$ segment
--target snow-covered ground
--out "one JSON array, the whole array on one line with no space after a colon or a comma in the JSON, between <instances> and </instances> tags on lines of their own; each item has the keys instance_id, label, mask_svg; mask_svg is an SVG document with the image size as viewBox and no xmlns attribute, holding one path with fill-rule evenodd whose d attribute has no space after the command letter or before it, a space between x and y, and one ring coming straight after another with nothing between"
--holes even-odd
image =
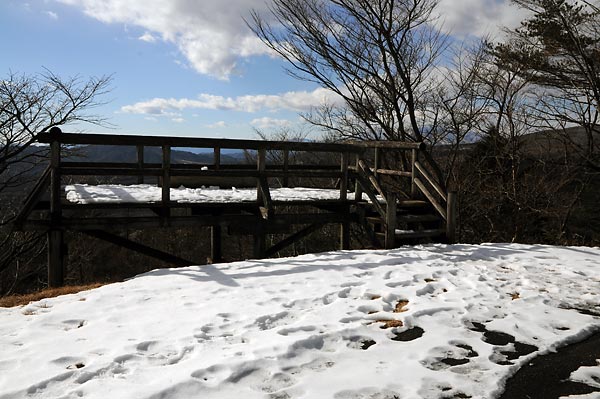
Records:
<instances>
[{"instance_id":1,"label":"snow-covered ground","mask_svg":"<svg viewBox=\"0 0 600 399\"><path fill-rule=\"evenodd\" d=\"M161 202L162 188L155 185L144 184L136 185L98 185L74 184L65 186L66 198L71 202L83 204L90 203L123 202L129 203L136 202ZM257 189L222 189L217 187L199 188L198 189L182 187L170 189L170 201L190 203L215 203L238 202L256 202L257 196ZM299 188L271 188L270 193L273 201L313 200L335 200L340 198L340 191L333 189Z\"/></svg>"},{"instance_id":2,"label":"snow-covered ground","mask_svg":"<svg viewBox=\"0 0 600 399\"><path fill-rule=\"evenodd\" d=\"M579 340L600 329L600 317L583 314L574 309L600 310L600 248L488 244L484 245L430 245L382 251L343 251L296 257L152 271L131 280L80 293L36 302L20 308L0 309L0 398L245 398L390 399L463 397L492 398L498 395L506 379L533 356ZM593 384L592 376L600 374L600 367L585 367L572 377Z\"/></svg>"}]
</instances>

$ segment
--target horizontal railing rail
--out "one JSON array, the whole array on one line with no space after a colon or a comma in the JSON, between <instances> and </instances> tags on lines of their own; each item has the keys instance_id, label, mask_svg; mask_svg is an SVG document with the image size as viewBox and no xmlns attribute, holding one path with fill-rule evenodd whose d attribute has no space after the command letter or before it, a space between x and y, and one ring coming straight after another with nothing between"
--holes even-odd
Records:
<instances>
[{"instance_id":1,"label":"horizontal railing rail","mask_svg":"<svg viewBox=\"0 0 600 399\"><path fill-rule=\"evenodd\" d=\"M278 179L282 187L288 187L291 179L330 179L337 182L340 200L346 201L348 189L354 181L355 201L363 201L363 193L387 226L387 231L393 231L392 226L395 222L395 205L388 203L393 199L395 203L401 195L413 199L423 195L444 220L448 221L450 204L448 192L441 182L431 176L438 176L439 171L434 168L433 173L419 160L419 154L424 153L425 144L420 142L362 141L338 142L291 142L259 140L182 137L65 133L56 127L38 136L39 143L50 143L54 161L51 165L51 193L60 193L60 188L53 185L60 184L61 176L122 176L137 177L137 183L144 183L146 177L153 178L162 188L161 204L165 209L165 214L169 215L172 184L179 185L182 178L191 184L204 179L211 182L243 180L244 184L253 181L256 188L256 202L265 218L270 215L273 202L269 190L269 179ZM61 146L92 146L111 145L136 147L136 160L132 162L88 162L84 160L70 161L60 159ZM175 148L206 149L208 154L213 153L212 162L186 163L175 162L171 158L171 152ZM223 149L246 151L246 163L222 163L222 153ZM330 155L324 165L320 164L311 157L298 161L302 153L328 153L339 160L334 165ZM144 159L146 147L160 147L161 162L148 162ZM396 191L401 185L389 185L390 179L408 179L411 194ZM404 153L384 165L383 155L391 152ZM50 202L53 206L54 214L60 214L60 203L55 197ZM355 164L349 165L351 155L356 158ZM425 156L428 166L433 160Z\"/></svg>"}]
</instances>

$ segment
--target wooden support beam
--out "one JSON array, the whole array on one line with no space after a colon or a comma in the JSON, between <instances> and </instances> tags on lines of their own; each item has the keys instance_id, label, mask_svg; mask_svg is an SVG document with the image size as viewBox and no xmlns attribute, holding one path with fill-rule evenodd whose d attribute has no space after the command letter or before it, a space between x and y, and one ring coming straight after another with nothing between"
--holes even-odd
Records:
<instances>
[{"instance_id":1,"label":"wooden support beam","mask_svg":"<svg viewBox=\"0 0 600 399\"><path fill-rule=\"evenodd\" d=\"M356 177L355 184L355 200L357 201L361 201L363 192L362 187L358 180L358 177ZM359 165L360 157L357 153L356 157L356 161L355 168L356 173L359 173L360 167Z\"/></svg>"},{"instance_id":2,"label":"wooden support beam","mask_svg":"<svg viewBox=\"0 0 600 399\"><path fill-rule=\"evenodd\" d=\"M63 231L56 229L52 229L47 232L47 257L48 267L47 265L48 283L48 287L59 287L64 285L64 268L66 251L66 247L64 243L64 235Z\"/></svg>"},{"instance_id":3,"label":"wooden support beam","mask_svg":"<svg viewBox=\"0 0 600 399\"><path fill-rule=\"evenodd\" d=\"M50 142L50 229L47 234L47 245L48 257L47 261L48 283L49 287L58 287L64 285L64 233L57 228L61 223L62 216L61 201L61 176L60 171L61 153L61 147L59 142L57 140ZM57 129L60 134L60 129Z\"/></svg>"},{"instance_id":4,"label":"wooden support beam","mask_svg":"<svg viewBox=\"0 0 600 399\"><path fill-rule=\"evenodd\" d=\"M345 152L341 154L341 160L340 171L342 175L340 179L340 200L344 201L347 200L348 182L348 169L349 153Z\"/></svg>"},{"instance_id":5,"label":"wooden support beam","mask_svg":"<svg viewBox=\"0 0 600 399\"><path fill-rule=\"evenodd\" d=\"M50 219L52 224L59 225L62 216L61 203L61 181L60 164L61 160L60 153L61 150L59 141L53 141L50 145L51 150L50 157L50 169L51 167L50 175Z\"/></svg>"},{"instance_id":6,"label":"wooden support beam","mask_svg":"<svg viewBox=\"0 0 600 399\"><path fill-rule=\"evenodd\" d=\"M448 243L452 244L456 242L456 227L457 215L456 211L457 205L457 196L456 192L450 191L447 196L446 227L446 236Z\"/></svg>"},{"instance_id":7,"label":"wooden support beam","mask_svg":"<svg viewBox=\"0 0 600 399\"><path fill-rule=\"evenodd\" d=\"M349 221L345 221L341 223L340 224L340 249L342 250L346 250L350 249L350 225Z\"/></svg>"},{"instance_id":8,"label":"wooden support beam","mask_svg":"<svg viewBox=\"0 0 600 399\"><path fill-rule=\"evenodd\" d=\"M162 148L162 196L161 200L164 211L164 216L168 216L170 213L169 205L170 201L170 184L171 152L171 147L167 145L163 145Z\"/></svg>"},{"instance_id":9,"label":"wooden support beam","mask_svg":"<svg viewBox=\"0 0 600 399\"><path fill-rule=\"evenodd\" d=\"M259 208L263 219L269 219L272 213L273 208L272 201L268 184L267 178L263 176L258 178L258 184L259 196L258 196L262 203L259 204Z\"/></svg>"},{"instance_id":10,"label":"wooden support beam","mask_svg":"<svg viewBox=\"0 0 600 399\"><path fill-rule=\"evenodd\" d=\"M381 244L374 231L371 225L365 216L365 210L361 207L357 207L357 213L358 223L362 226L366 233L373 247L377 248L381 248Z\"/></svg>"},{"instance_id":11,"label":"wooden support beam","mask_svg":"<svg viewBox=\"0 0 600 399\"><path fill-rule=\"evenodd\" d=\"M261 259L266 257L266 235L264 234L257 234L252 237L254 237L253 258L256 259Z\"/></svg>"},{"instance_id":12,"label":"wooden support beam","mask_svg":"<svg viewBox=\"0 0 600 399\"><path fill-rule=\"evenodd\" d=\"M396 193L392 192L388 192L386 198L387 205L386 209L385 230L385 242L384 244L386 249L391 249L395 247L395 241L396 219L397 215L396 202Z\"/></svg>"},{"instance_id":13,"label":"wooden support beam","mask_svg":"<svg viewBox=\"0 0 600 399\"><path fill-rule=\"evenodd\" d=\"M144 182L144 146L142 145L138 145L136 146L137 154L137 168L139 173L137 181L138 184L143 184Z\"/></svg>"},{"instance_id":14,"label":"wooden support beam","mask_svg":"<svg viewBox=\"0 0 600 399\"><path fill-rule=\"evenodd\" d=\"M215 147L214 150L214 169L216 170L220 170L221 162L221 151L220 147Z\"/></svg>"},{"instance_id":15,"label":"wooden support beam","mask_svg":"<svg viewBox=\"0 0 600 399\"><path fill-rule=\"evenodd\" d=\"M257 169L258 173L257 184L257 200L259 205L259 209L263 218L264 219L268 219L272 211L272 202L267 177L265 176L266 164L266 150L261 148L258 152L257 161Z\"/></svg>"},{"instance_id":16,"label":"wooden support beam","mask_svg":"<svg viewBox=\"0 0 600 399\"><path fill-rule=\"evenodd\" d=\"M194 265L195 263L168 253L164 252L130 240L120 236L100 230L84 230L83 233L91 236L125 248L142 254L174 265L180 267Z\"/></svg>"},{"instance_id":17,"label":"wooden support beam","mask_svg":"<svg viewBox=\"0 0 600 399\"><path fill-rule=\"evenodd\" d=\"M277 214L267 221L260 219L255 215L247 214L202 215L182 216L173 216L169 218L169 225L175 227L198 226L209 226L222 223L241 229L248 227L249 234L253 234L253 226L259 221L267 225L265 232L270 233L271 227L276 230L272 233L285 232L284 228L292 224L306 224L319 222L330 223L342 223L347 216L335 213L299 213L297 214ZM148 216L134 216L130 217L101 217L63 218L60 229L71 229L76 231L95 230L105 230L114 231L126 228L151 229L164 226L163 220L158 217ZM22 227L27 231L48 231L52 225L46 220L27 220Z\"/></svg>"},{"instance_id":18,"label":"wooden support beam","mask_svg":"<svg viewBox=\"0 0 600 399\"><path fill-rule=\"evenodd\" d=\"M51 172L51 168L49 165L42 174L36 183L36 184L25 200L24 204L16 218L15 217L14 228L17 230L21 230L23 227L23 223L34 209L38 203L41 197L49 185Z\"/></svg>"},{"instance_id":19,"label":"wooden support beam","mask_svg":"<svg viewBox=\"0 0 600 399\"><path fill-rule=\"evenodd\" d=\"M265 253L265 257L270 257L301 239L318 230L325 224L323 223L314 223L302 229L279 242L268 249Z\"/></svg>"},{"instance_id":20,"label":"wooden support beam","mask_svg":"<svg viewBox=\"0 0 600 399\"><path fill-rule=\"evenodd\" d=\"M411 172L410 170L411 176L411 199L415 199L416 197L416 192L415 177L416 170L415 166L418 158L418 153L416 149L412 149L411 152Z\"/></svg>"},{"instance_id":21,"label":"wooden support beam","mask_svg":"<svg viewBox=\"0 0 600 399\"><path fill-rule=\"evenodd\" d=\"M288 151L287 149L283 151L283 174L284 172L283 179L283 187L287 188L288 186L289 188L289 174L288 176L289 168L289 149Z\"/></svg>"},{"instance_id":22,"label":"wooden support beam","mask_svg":"<svg viewBox=\"0 0 600 399\"><path fill-rule=\"evenodd\" d=\"M256 169L258 173L257 180L257 202L260 204L264 202L261 196L261 183L260 179L261 175L265 173L266 167L266 149L260 149L257 153L257 165Z\"/></svg>"}]
</instances>

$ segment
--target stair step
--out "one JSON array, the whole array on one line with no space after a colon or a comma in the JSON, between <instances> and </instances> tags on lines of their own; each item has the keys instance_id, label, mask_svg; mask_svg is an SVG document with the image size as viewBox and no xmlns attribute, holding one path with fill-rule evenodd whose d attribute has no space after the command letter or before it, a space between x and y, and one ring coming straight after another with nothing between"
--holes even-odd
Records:
<instances>
[{"instance_id":1,"label":"stair step","mask_svg":"<svg viewBox=\"0 0 600 399\"><path fill-rule=\"evenodd\" d=\"M400 208L416 208L428 206L430 205L430 203L426 201L420 200L402 200L397 203L397 207Z\"/></svg>"},{"instance_id":2,"label":"stair step","mask_svg":"<svg viewBox=\"0 0 600 399\"><path fill-rule=\"evenodd\" d=\"M384 222L380 216L368 216L370 217L366 217L367 222L371 223L372 224L380 224L384 223Z\"/></svg>"},{"instance_id":3,"label":"stair step","mask_svg":"<svg viewBox=\"0 0 600 399\"><path fill-rule=\"evenodd\" d=\"M397 220L400 221L409 223L414 222L429 222L440 221L441 219L442 218L438 215L432 214L406 214L402 215L397 215Z\"/></svg>"},{"instance_id":4,"label":"stair step","mask_svg":"<svg viewBox=\"0 0 600 399\"><path fill-rule=\"evenodd\" d=\"M443 235L447 232L443 229L437 229L415 230L401 230L397 229L395 235L396 239L403 239L422 238L435 237ZM385 233L377 232L376 236L383 239L385 238Z\"/></svg>"},{"instance_id":5,"label":"stair step","mask_svg":"<svg viewBox=\"0 0 600 399\"><path fill-rule=\"evenodd\" d=\"M420 238L433 237L443 235L447 232L443 229L427 229L423 230L396 230L396 235L395 233L396 238Z\"/></svg>"},{"instance_id":6,"label":"stair step","mask_svg":"<svg viewBox=\"0 0 600 399\"><path fill-rule=\"evenodd\" d=\"M397 207L400 208L416 208L429 206L430 204L429 202L422 200L401 200L397 202ZM361 202L360 205L367 207L373 207L373 204L370 202ZM381 200L383 201L379 201L381 205L385 205L385 201Z\"/></svg>"},{"instance_id":7,"label":"stair step","mask_svg":"<svg viewBox=\"0 0 600 399\"><path fill-rule=\"evenodd\" d=\"M439 215L431 214L397 214L397 221L402 222L408 223L427 222L434 222L442 220ZM372 224L383 224L384 220L379 216L367 216L365 219Z\"/></svg>"}]
</instances>

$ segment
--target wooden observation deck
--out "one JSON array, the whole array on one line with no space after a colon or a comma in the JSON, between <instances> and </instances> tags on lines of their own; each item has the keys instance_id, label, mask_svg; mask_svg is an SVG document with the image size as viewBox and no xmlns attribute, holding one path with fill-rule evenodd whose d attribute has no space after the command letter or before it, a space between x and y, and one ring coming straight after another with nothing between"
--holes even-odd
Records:
<instances>
[{"instance_id":1,"label":"wooden observation deck","mask_svg":"<svg viewBox=\"0 0 600 399\"><path fill-rule=\"evenodd\" d=\"M86 134L63 133L60 129L54 128L48 133L40 134L37 141L50 145L50 163L25 201L14 226L18 230L47 231L48 249L48 280L50 286L62 286L66 248L63 236L65 231L77 231L179 266L193 264L188 261L122 237L117 232L127 229L148 229L164 227L211 226L211 262L219 262L222 256L221 241L224 234L241 234L254 236L254 258L269 257L327 224L340 224L339 249L350 249L350 225L361 225L375 247L389 248L423 239L450 242L454 241L455 221L455 195L447 190L431 171L433 162L424 151L424 143L390 142L355 142L337 143L291 142L149 136ZM135 146L138 161L130 163L102 162L75 162L61 159L61 154L67 146L102 145ZM71 202L65 194L65 185L94 177L112 176L126 182L112 200ZM175 188L182 184L198 187L204 185L229 187L249 182L254 187L250 198L223 201L174 199ZM213 162L206 164L171 162L171 148L205 149L213 153ZM325 195L308 198L279 198L279 191L288 187L305 187L317 184ZM127 189L146 183L157 187L157 197L145 201L133 200L127 194ZM238 164L222 164L221 155L224 149L245 150L254 163ZM149 163L144 160L144 147L160 147L162 163ZM289 234L272 247L267 247L265 237L269 234ZM318 161L307 161L305 154L311 156Z\"/></svg>"}]
</instances>

